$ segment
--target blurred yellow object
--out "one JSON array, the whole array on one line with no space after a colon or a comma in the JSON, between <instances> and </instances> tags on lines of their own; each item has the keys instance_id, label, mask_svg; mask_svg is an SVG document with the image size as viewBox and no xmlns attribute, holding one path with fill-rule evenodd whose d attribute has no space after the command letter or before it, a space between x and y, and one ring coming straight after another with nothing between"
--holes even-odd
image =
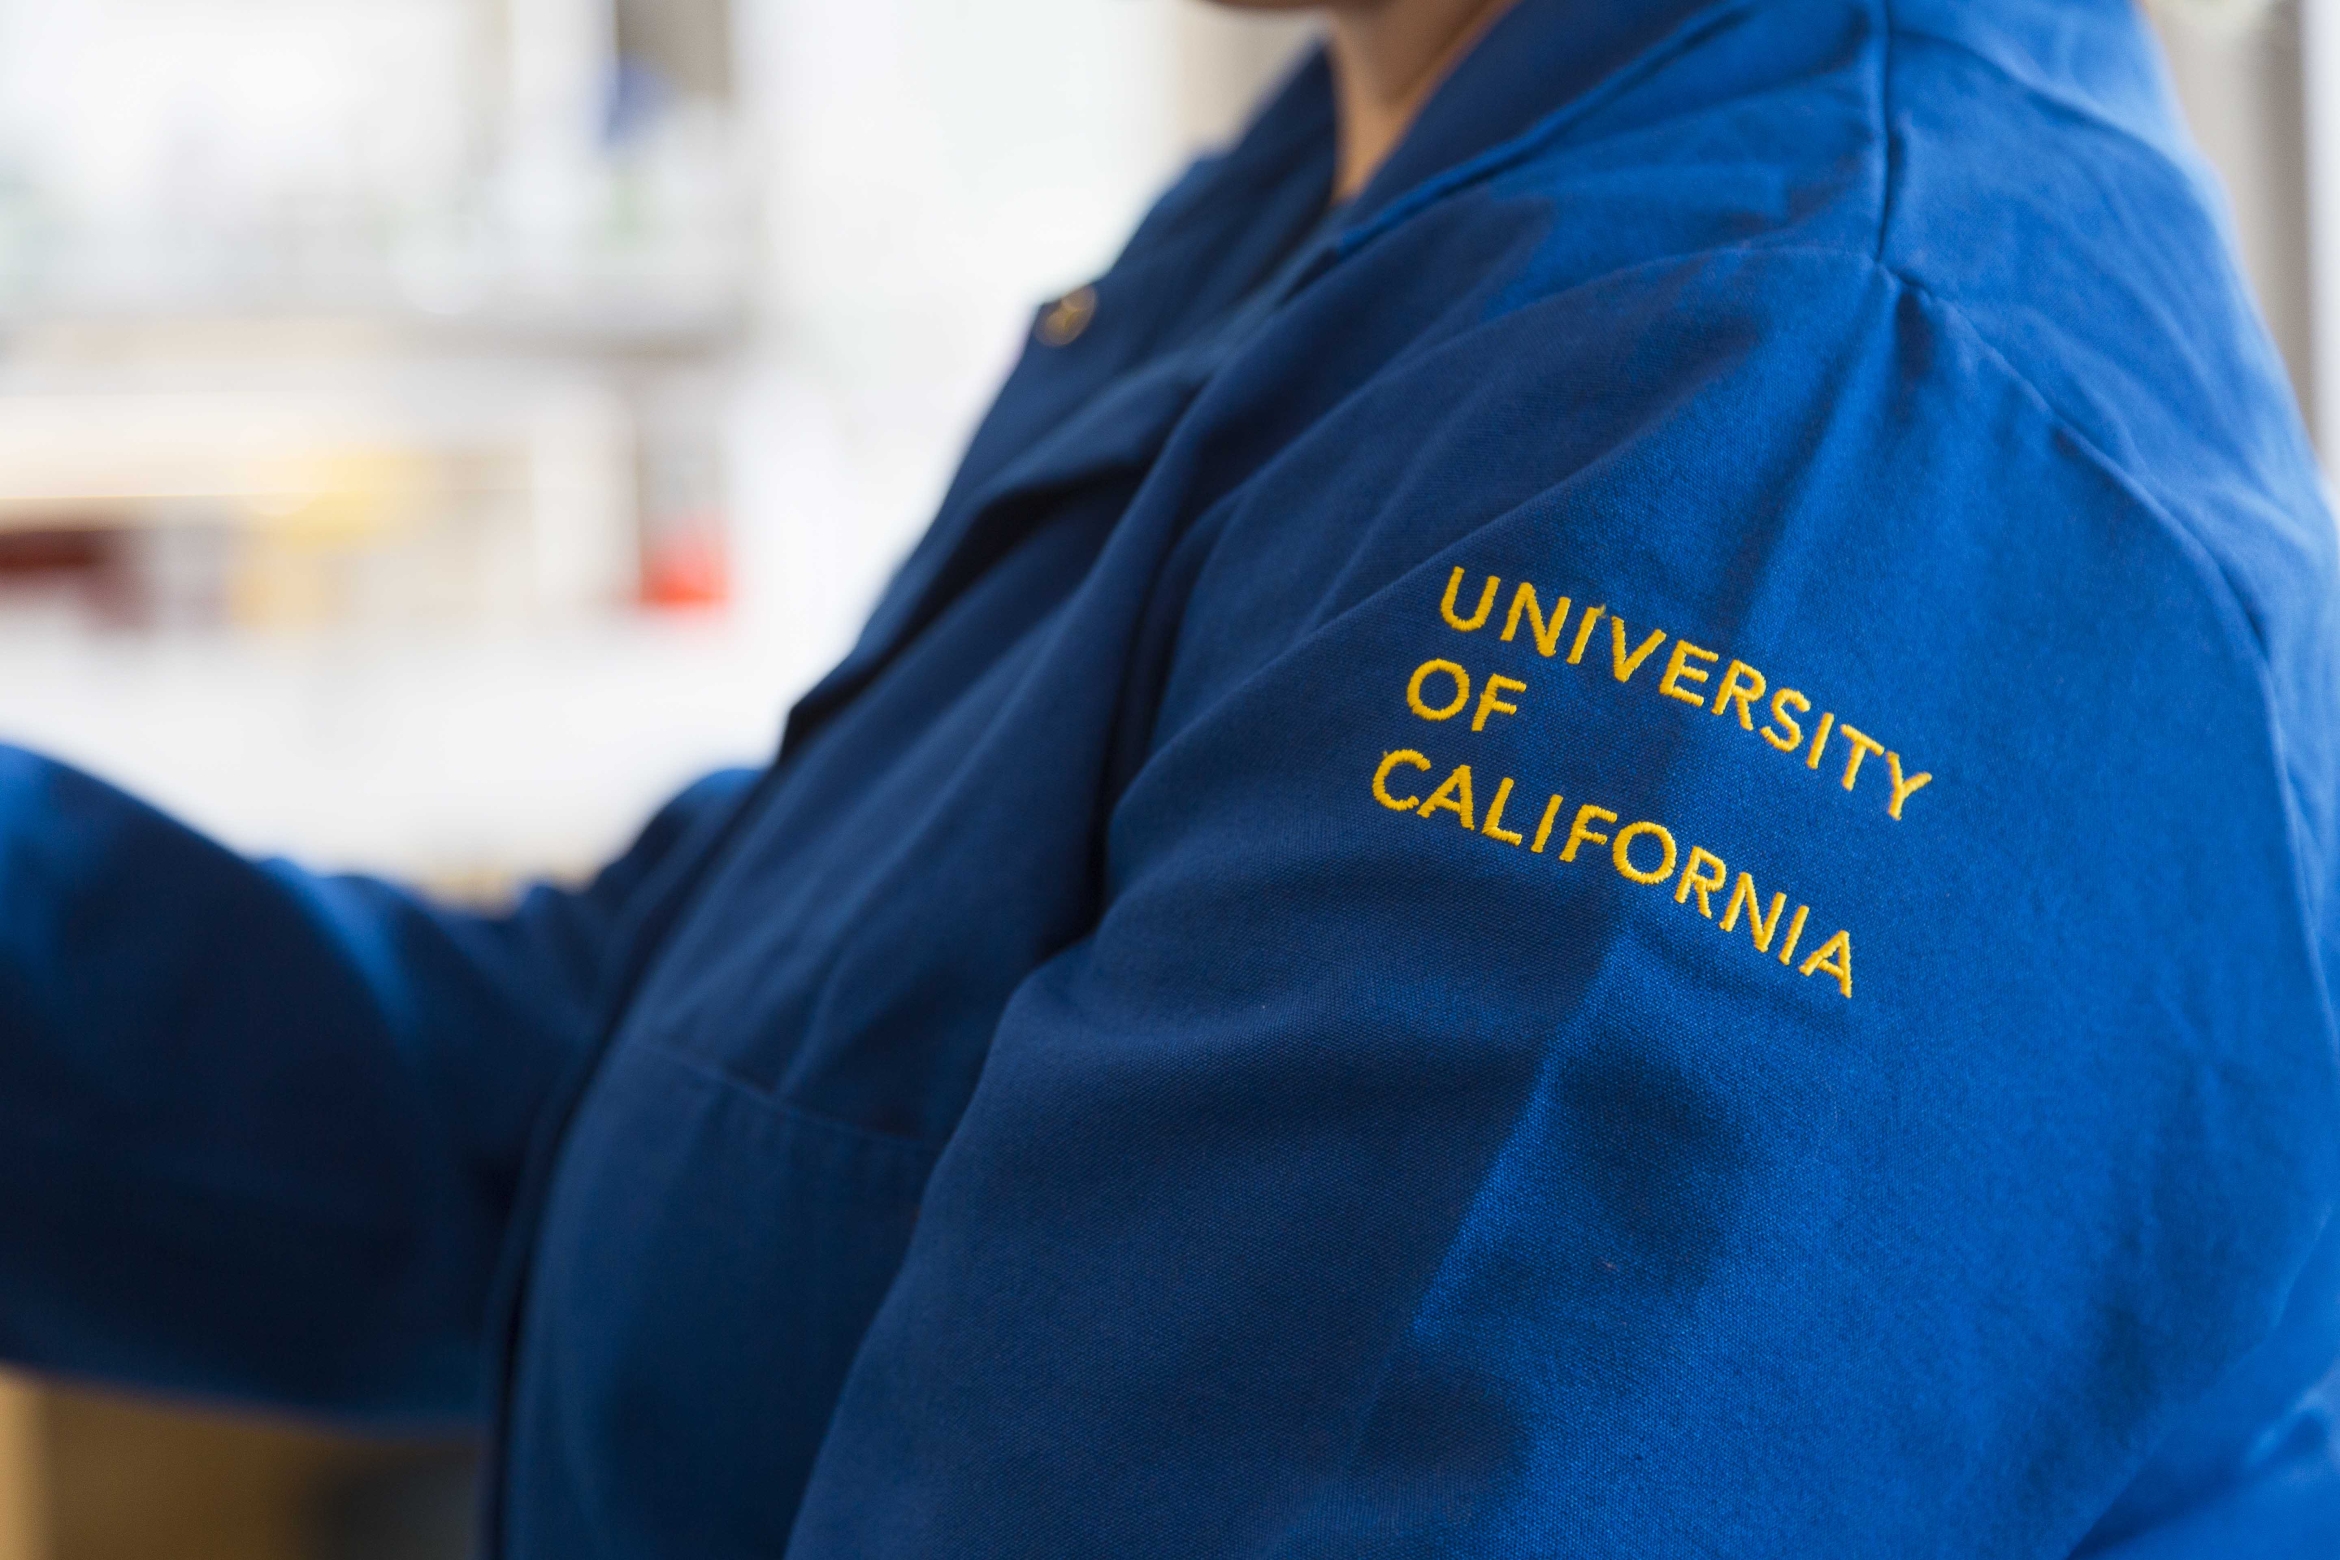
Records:
<instances>
[{"instance_id":1,"label":"blurred yellow object","mask_svg":"<svg viewBox=\"0 0 2340 1560\"><path fill-rule=\"evenodd\" d=\"M439 484L436 460L422 451L392 447L354 447L316 451L260 463L245 485L252 527L286 539L317 545L343 545L365 541L412 523Z\"/></svg>"},{"instance_id":2,"label":"blurred yellow object","mask_svg":"<svg viewBox=\"0 0 2340 1560\"><path fill-rule=\"evenodd\" d=\"M258 463L245 482L245 521L227 586L228 619L237 626L268 629L319 627L350 618L355 578L370 555L395 538L414 531L442 486L436 462L426 453L387 447L353 447Z\"/></svg>"},{"instance_id":3,"label":"blurred yellow object","mask_svg":"<svg viewBox=\"0 0 2340 1560\"><path fill-rule=\"evenodd\" d=\"M47 1503L47 1484L39 1398L34 1388L18 1380L0 1376L0 1560L51 1560Z\"/></svg>"},{"instance_id":4,"label":"blurred yellow object","mask_svg":"<svg viewBox=\"0 0 2340 1560\"><path fill-rule=\"evenodd\" d=\"M450 1452L442 1443L365 1441L281 1421L155 1405L107 1393L54 1386L0 1373L0 1560L329 1560L348 1551L347 1536L335 1531L336 1500L358 1481L446 1459Z\"/></svg>"}]
</instances>

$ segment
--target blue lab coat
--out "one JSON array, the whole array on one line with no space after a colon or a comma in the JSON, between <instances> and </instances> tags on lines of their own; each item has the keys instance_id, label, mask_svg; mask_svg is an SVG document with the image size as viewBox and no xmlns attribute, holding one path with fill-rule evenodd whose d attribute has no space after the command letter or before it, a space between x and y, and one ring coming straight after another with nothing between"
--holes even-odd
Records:
<instances>
[{"instance_id":1,"label":"blue lab coat","mask_svg":"<svg viewBox=\"0 0 2340 1560\"><path fill-rule=\"evenodd\" d=\"M2297 419L2129 0L1524 0L1463 63L1368 189L1324 224L1332 130L1326 69L1307 64L1238 146L1178 182L1092 293L1046 312L940 511L847 660L793 711L776 764L694 786L594 883L490 918L224 851L91 779L20 751L0 758L0 1346L36 1367L394 1424L479 1418L492 1427L490 1542L499 1557L1926 1556L2310 1557L2340 1551L2340 1474L2322 1388L2340 1351L2340 1092L2331 1001L2340 834L2335 546Z\"/></svg>"}]
</instances>

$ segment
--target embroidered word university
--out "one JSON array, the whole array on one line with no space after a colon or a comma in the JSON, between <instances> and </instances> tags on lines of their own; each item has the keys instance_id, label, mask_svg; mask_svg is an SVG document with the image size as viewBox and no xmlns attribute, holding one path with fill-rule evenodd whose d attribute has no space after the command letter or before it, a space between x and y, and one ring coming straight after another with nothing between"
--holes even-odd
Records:
<instances>
[{"instance_id":1,"label":"embroidered word university","mask_svg":"<svg viewBox=\"0 0 2340 1560\"><path fill-rule=\"evenodd\" d=\"M1732 658L1709 694L1713 667L1723 656L1678 637L1654 684L1657 694L1720 716L1730 711L1743 731L1757 734L1780 754L1801 755L1806 769L1820 772L1834 735L1843 738L1842 789L1856 791L1866 758L1884 757L1889 788L1883 799L1889 816L1899 822L1909 799L1934 779L1930 773L1906 774L1902 756L1828 710L1812 727L1808 747L1803 719L1814 708L1811 700L1794 687L1772 688L1760 669ZM1636 642L1624 619L1600 604L1580 613L1565 664L1582 665L1606 618L1609 670L1617 683L1628 684L1670 636L1656 627ZM1559 596L1547 618L1533 584L1522 581L1515 590L1498 638L1511 643L1525 622L1537 654L1555 658L1573 610L1572 598ZM1448 580L1439 611L1447 625L1460 633L1475 633L1490 624L1503 581L1488 575L1468 616L1461 610L1467 571L1457 565ZM1408 697L1416 713L1435 719L1417 695L1422 678L1435 669L1461 674L1450 662L1432 661L1418 671ZM1507 677L1489 679L1489 697L1496 697L1495 683L1523 692L1525 685ZM1758 731L1755 707L1766 709L1769 718ZM1483 707L1472 729L1483 729L1487 711Z\"/></svg>"}]
</instances>

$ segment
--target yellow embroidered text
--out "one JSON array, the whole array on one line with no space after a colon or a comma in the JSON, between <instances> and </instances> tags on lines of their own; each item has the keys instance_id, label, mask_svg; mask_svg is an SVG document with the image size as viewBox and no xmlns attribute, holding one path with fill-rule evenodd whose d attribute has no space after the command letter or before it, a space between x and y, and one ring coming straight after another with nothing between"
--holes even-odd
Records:
<instances>
[{"instance_id":1,"label":"yellow embroidered text","mask_svg":"<svg viewBox=\"0 0 2340 1560\"><path fill-rule=\"evenodd\" d=\"M1578 806L1556 860L1576 864L1585 845L1600 847L1618 876L1641 887L1670 888L1673 904L1690 908L1728 935L1743 929L1756 955L1768 955L1805 978L1827 975L1847 1001L1853 996L1853 946L1849 931L1838 930L1798 964L1794 959L1809 924L1810 906L1798 904L1790 915L1788 894L1774 889L1767 901L1752 872L1740 869L1718 919L1713 900L1733 877L1725 859L1701 844L1683 852L1673 831L1655 820L1638 820L1607 832L1621 820L1615 811L1590 803ZM1472 766L1456 765L1428 797L1394 794L1393 779L1401 770L1426 775L1437 767L1427 755L1407 748L1383 755L1369 785L1374 800L1386 809L1434 820L1445 814L1464 830L1518 850L1524 843L1523 833L1502 826L1518 784L1512 776L1500 776L1482 820L1476 809ZM1544 855L1563 808L1563 795L1553 792L1541 813L1529 853Z\"/></svg>"}]
</instances>

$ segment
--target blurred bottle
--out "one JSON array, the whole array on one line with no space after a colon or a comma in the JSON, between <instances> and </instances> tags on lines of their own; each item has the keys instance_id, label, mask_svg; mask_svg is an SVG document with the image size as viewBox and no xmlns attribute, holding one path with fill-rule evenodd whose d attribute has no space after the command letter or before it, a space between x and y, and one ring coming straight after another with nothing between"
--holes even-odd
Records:
<instances>
[{"instance_id":1,"label":"blurred bottle","mask_svg":"<svg viewBox=\"0 0 2340 1560\"><path fill-rule=\"evenodd\" d=\"M715 374L673 373L647 386L640 399L639 450L640 601L648 609L672 611L711 611L726 608L732 600L732 567L721 433L724 388Z\"/></svg>"}]
</instances>

